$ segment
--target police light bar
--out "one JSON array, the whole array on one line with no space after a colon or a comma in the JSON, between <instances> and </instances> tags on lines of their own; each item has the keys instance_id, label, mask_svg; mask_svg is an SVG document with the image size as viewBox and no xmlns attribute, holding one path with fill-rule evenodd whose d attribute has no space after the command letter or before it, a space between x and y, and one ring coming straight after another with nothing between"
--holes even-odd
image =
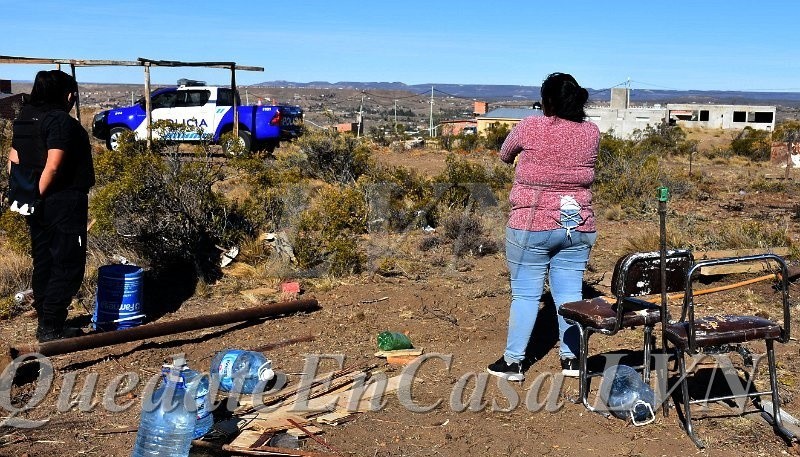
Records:
<instances>
[{"instance_id":1,"label":"police light bar","mask_svg":"<svg viewBox=\"0 0 800 457\"><path fill-rule=\"evenodd\" d=\"M182 78L177 81L177 85L180 86L206 86L206 82L204 81L194 80L183 78Z\"/></svg>"}]
</instances>

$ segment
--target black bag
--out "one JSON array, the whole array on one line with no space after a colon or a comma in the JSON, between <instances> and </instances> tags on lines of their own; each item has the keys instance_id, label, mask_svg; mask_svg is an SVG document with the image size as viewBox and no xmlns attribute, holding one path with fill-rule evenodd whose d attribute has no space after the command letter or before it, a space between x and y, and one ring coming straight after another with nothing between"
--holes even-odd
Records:
<instances>
[{"instance_id":1,"label":"black bag","mask_svg":"<svg viewBox=\"0 0 800 457\"><path fill-rule=\"evenodd\" d=\"M12 147L17 151L19 163L11 163L9 182L9 192L8 197L11 211L17 212L23 215L32 215L40 202L39 182L47 156L47 151L41 130L41 121L37 119L19 119L14 121Z\"/></svg>"},{"instance_id":2,"label":"black bag","mask_svg":"<svg viewBox=\"0 0 800 457\"><path fill-rule=\"evenodd\" d=\"M39 167L23 164L13 163L12 161L11 165L9 181L9 196L10 210L25 215L32 215L35 211L36 206L39 206L40 199L39 188L39 182L43 169Z\"/></svg>"}]
</instances>

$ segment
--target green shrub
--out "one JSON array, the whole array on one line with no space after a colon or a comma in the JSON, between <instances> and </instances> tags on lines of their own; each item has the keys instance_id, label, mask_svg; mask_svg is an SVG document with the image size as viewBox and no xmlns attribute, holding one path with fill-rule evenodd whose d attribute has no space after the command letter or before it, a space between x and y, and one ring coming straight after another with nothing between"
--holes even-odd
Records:
<instances>
[{"instance_id":1,"label":"green shrub","mask_svg":"<svg viewBox=\"0 0 800 457\"><path fill-rule=\"evenodd\" d=\"M114 239L146 261L155 269L182 263L193 264L200 277L209 282L219 278L219 249L215 246L230 246L239 242L247 231L247 225L238 209L213 190L212 186L222 178L221 165L213 160L208 145L197 146L191 158L180 155L171 143L155 141L152 150L148 150L139 142L132 142L129 137L123 137L117 151L104 151L96 156L97 187L90 203L90 212L96 220L95 229L98 236Z\"/></svg>"},{"instance_id":2,"label":"green shrub","mask_svg":"<svg viewBox=\"0 0 800 457\"><path fill-rule=\"evenodd\" d=\"M458 257L470 254L482 255L490 251L495 252L497 251L496 243L490 242L484 235L484 229L481 220L473 211L464 210L448 212L442 219L441 229L444 237L452 242L453 254ZM486 246L485 250L482 248Z\"/></svg>"},{"instance_id":3,"label":"green shrub","mask_svg":"<svg viewBox=\"0 0 800 457\"><path fill-rule=\"evenodd\" d=\"M294 251L300 268L311 270L325 268L330 275L337 276L360 272L367 257L358 247L357 236L367 232L367 205L363 193L355 187L334 185L322 189L313 200L311 206L300 214L294 245Z\"/></svg>"},{"instance_id":4,"label":"green shrub","mask_svg":"<svg viewBox=\"0 0 800 457\"><path fill-rule=\"evenodd\" d=\"M353 183L362 175L368 173L373 165L370 149L364 140L352 136L329 131L315 131L299 138L296 143L298 148L307 158L308 167L305 171L306 176L321 179L330 183Z\"/></svg>"},{"instance_id":5,"label":"green shrub","mask_svg":"<svg viewBox=\"0 0 800 457\"><path fill-rule=\"evenodd\" d=\"M748 126L744 128L730 144L730 149L733 154L748 158L757 161L770 160L771 148L770 132L762 130L756 130Z\"/></svg>"},{"instance_id":6,"label":"green shrub","mask_svg":"<svg viewBox=\"0 0 800 457\"><path fill-rule=\"evenodd\" d=\"M466 152L473 152L480 146L481 140L479 136L475 134L462 134L457 135L457 142L460 149Z\"/></svg>"},{"instance_id":7,"label":"green shrub","mask_svg":"<svg viewBox=\"0 0 800 457\"><path fill-rule=\"evenodd\" d=\"M680 126L672 125L662 123L656 126L649 125L643 130L636 130L630 139L636 143L636 149L649 153L663 155L675 154L680 155L686 155L697 147L697 141L688 141L686 134Z\"/></svg>"},{"instance_id":8,"label":"green shrub","mask_svg":"<svg viewBox=\"0 0 800 457\"><path fill-rule=\"evenodd\" d=\"M493 124L485 131L484 143L489 150L499 151L503 143L511 131L507 124Z\"/></svg>"},{"instance_id":9,"label":"green shrub","mask_svg":"<svg viewBox=\"0 0 800 457\"><path fill-rule=\"evenodd\" d=\"M793 136L795 141L800 141L800 120L792 119L788 119L777 124L772 134L772 141L785 142L789 136Z\"/></svg>"},{"instance_id":10,"label":"green shrub","mask_svg":"<svg viewBox=\"0 0 800 457\"><path fill-rule=\"evenodd\" d=\"M503 179L501 173L490 173L483 165L460 158L454 154L450 154L445 158L446 166L445 170L433 179L434 190L441 204L449 209L456 208L463 208L477 203L490 204L496 203L496 195L486 195L486 190L495 191L499 185L498 178ZM480 202L475 201L480 198Z\"/></svg>"},{"instance_id":11,"label":"green shrub","mask_svg":"<svg viewBox=\"0 0 800 457\"><path fill-rule=\"evenodd\" d=\"M420 215L426 213L434 191L428 179L421 175L415 170L402 167L376 167L369 175L361 178L357 184L364 194L369 206L369 221L384 221L382 225L389 229L402 231L418 227L422 222Z\"/></svg>"},{"instance_id":12,"label":"green shrub","mask_svg":"<svg viewBox=\"0 0 800 457\"><path fill-rule=\"evenodd\" d=\"M659 158L657 154L639 150L633 141L620 139L604 133L601 138L596 168L595 180L593 189L595 199L598 203L607 204L619 204L625 208L632 209L639 211L645 208L661 183Z\"/></svg>"}]
</instances>

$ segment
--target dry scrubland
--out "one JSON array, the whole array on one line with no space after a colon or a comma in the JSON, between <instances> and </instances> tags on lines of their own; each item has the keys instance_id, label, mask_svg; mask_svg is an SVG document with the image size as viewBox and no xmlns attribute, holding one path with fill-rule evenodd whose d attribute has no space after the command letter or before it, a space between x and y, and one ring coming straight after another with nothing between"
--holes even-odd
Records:
<instances>
[{"instance_id":1,"label":"dry scrubland","mask_svg":"<svg viewBox=\"0 0 800 457\"><path fill-rule=\"evenodd\" d=\"M275 366L296 381L307 353L345 353L347 365L375 362L375 335L385 329L407 331L417 346L454 356L450 371L437 361L423 367L413 397L422 405L444 399L443 405L424 415L407 411L392 397L384 410L361 415L345 425L325 428L325 439L344 454L361 456L460 455L694 455L698 452L679 427L675 414L640 429L590 413L568 401L556 412L530 412L523 405L509 412L457 411L448 406L452 390L464 373L480 372L502 352L509 298L508 275L503 258L503 229L513 169L499 163L493 150L505 132L495 130L486 143L467 137L445 139L437 146L406 150L385 138L376 141L312 132L268 157L257 154L222 160L214 146L186 147L158 143L156 155L131 142L114 154L94 145L98 184L91 197L90 252L85 284L70 313L75 323L87 324L98 267L119 254L148 268L144 292L151 319L166 320L207 314L279 299L281 281L300 280L304 295L318 298L322 311L254 324L241 324L55 357L56 385L72 373L81 381L97 372L100 392L118 373L133 371L146 380L171 353L186 352L189 362L204 370L215 352L226 347L250 348L292 337L315 335L315 340L270 351ZM795 260L800 212L797 179L782 180L784 170L768 162L769 138L752 131L736 137L727 132L684 132L677 129L651 130L630 141L603 138L595 190L600 235L586 277L587 292L607 294L613 262L627 252L658 249L655 189L664 184L672 190L668 219L669 246L701 250L789 246ZM140 385L127 396L134 406L114 415L103 409L56 411L57 390L53 388L40 407L21 415L28 418L52 418L46 426L30 430L0 429L0 455L129 455L135 433L106 434L108 430L138 424ZM2 231L0 286L3 340L30 341L36 324L11 299L11 294L26 287L30 269L23 223L5 211L0 219ZM793 452L756 418L718 417L698 422L699 434L709 445L708 455L778 455ZM552 306L545 297L534 353L537 359L518 391L523 399L537 373L557 370ZM780 386L788 413L800 416L797 342L778 347ZM710 297L710 306L777 315L777 309L766 309L762 295L771 293L766 284ZM635 348L641 337L638 332L623 332L614 338L593 338L595 350ZM26 404L37 385L25 380L10 391L16 405ZM219 248L242 247L236 261L224 270L219 267ZM294 255L265 241L265 233L283 234ZM491 382L485 398L505 406L506 398ZM574 379L564 382L562 400L578 393ZM1 147L6 152L9 126L2 126ZM308 449L324 450L310 441Z\"/></svg>"}]
</instances>

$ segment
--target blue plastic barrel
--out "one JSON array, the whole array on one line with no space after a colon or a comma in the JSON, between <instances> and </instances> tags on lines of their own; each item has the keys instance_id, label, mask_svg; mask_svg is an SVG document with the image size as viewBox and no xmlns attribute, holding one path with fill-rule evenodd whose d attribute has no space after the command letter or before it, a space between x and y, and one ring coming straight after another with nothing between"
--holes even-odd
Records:
<instances>
[{"instance_id":1,"label":"blue plastic barrel","mask_svg":"<svg viewBox=\"0 0 800 457\"><path fill-rule=\"evenodd\" d=\"M98 273L97 289L94 314L92 320L96 329L103 330L117 330L134 327L140 325L144 316L142 309L143 268L133 265L112 264L99 267Z\"/></svg>"}]
</instances>

